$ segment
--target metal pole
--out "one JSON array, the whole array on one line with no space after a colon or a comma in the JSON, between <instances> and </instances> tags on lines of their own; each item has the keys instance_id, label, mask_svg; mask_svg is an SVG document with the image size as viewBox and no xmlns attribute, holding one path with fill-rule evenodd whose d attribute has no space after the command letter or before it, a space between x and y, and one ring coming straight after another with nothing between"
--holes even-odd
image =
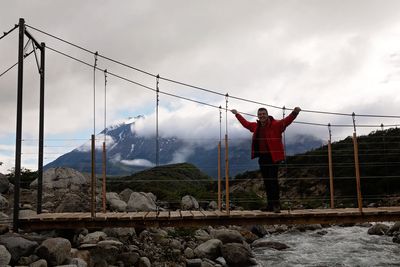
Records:
<instances>
[{"instance_id":1,"label":"metal pole","mask_svg":"<svg viewBox=\"0 0 400 267\"><path fill-rule=\"evenodd\" d=\"M222 113L221 106L219 106L219 120L220 130L218 148L218 210L220 210L221 212L222 206L222 199L221 190L222 186L221 181L221 149L222 131Z\"/></svg>"},{"instance_id":2,"label":"metal pole","mask_svg":"<svg viewBox=\"0 0 400 267\"><path fill-rule=\"evenodd\" d=\"M329 122L328 127L329 131L328 150L328 160L329 168L330 186L330 206L333 210L334 206L334 193L333 174L332 158L331 139L331 125Z\"/></svg>"},{"instance_id":3,"label":"metal pole","mask_svg":"<svg viewBox=\"0 0 400 267\"><path fill-rule=\"evenodd\" d=\"M22 134L22 122L23 84L23 69L24 47L25 23L24 18L20 18L19 23L19 35L18 58L18 73L17 96L17 106L16 129L16 138L15 161L15 177L14 194L13 227L14 232L18 232L19 216L20 189L21 162L21 156Z\"/></svg>"},{"instance_id":4,"label":"metal pole","mask_svg":"<svg viewBox=\"0 0 400 267\"><path fill-rule=\"evenodd\" d=\"M222 205L221 200L221 140L218 144L218 210L221 210Z\"/></svg>"},{"instance_id":5,"label":"metal pole","mask_svg":"<svg viewBox=\"0 0 400 267\"><path fill-rule=\"evenodd\" d=\"M230 199L229 200L230 195L229 190L229 161L228 156L229 152L228 147L228 135L225 135L225 179L226 183L225 187L226 195L226 211L229 215L230 211L230 207L229 203Z\"/></svg>"},{"instance_id":6,"label":"metal pole","mask_svg":"<svg viewBox=\"0 0 400 267\"><path fill-rule=\"evenodd\" d=\"M95 198L96 192L96 187L95 168L95 136L96 135L92 134L91 139L91 183L91 217L93 218L95 217L96 205L96 196Z\"/></svg>"},{"instance_id":7,"label":"metal pole","mask_svg":"<svg viewBox=\"0 0 400 267\"><path fill-rule=\"evenodd\" d=\"M357 192L358 207L360 212L362 212L362 197L361 192L360 177L359 164L358 149L357 136L355 132L353 134L354 156L355 162L356 182Z\"/></svg>"},{"instance_id":8,"label":"metal pole","mask_svg":"<svg viewBox=\"0 0 400 267\"><path fill-rule=\"evenodd\" d=\"M37 212L39 215L42 211L42 204L43 170L43 157L44 135L44 103L45 97L44 99L45 93L45 43L41 43L41 47L40 48L41 52L40 75L40 97L39 132L39 146L38 169L38 178L37 201Z\"/></svg>"},{"instance_id":9,"label":"metal pole","mask_svg":"<svg viewBox=\"0 0 400 267\"><path fill-rule=\"evenodd\" d=\"M106 213L106 144L107 143L103 142L103 167L102 190L102 207L103 213Z\"/></svg>"},{"instance_id":10,"label":"metal pole","mask_svg":"<svg viewBox=\"0 0 400 267\"><path fill-rule=\"evenodd\" d=\"M357 193L358 207L360 212L362 212L362 198L361 191L360 174L359 165L358 146L356 130L355 118L355 114L354 112L352 113L354 130L353 136L354 156L355 163L356 183Z\"/></svg>"},{"instance_id":11,"label":"metal pole","mask_svg":"<svg viewBox=\"0 0 400 267\"><path fill-rule=\"evenodd\" d=\"M106 166L107 162L106 155L106 143L107 129L106 125L107 105L107 97L106 99L107 93L107 69L105 69L104 72L104 122L104 132L103 151L103 164L102 191L102 203L103 213L107 212L106 211Z\"/></svg>"},{"instance_id":12,"label":"metal pole","mask_svg":"<svg viewBox=\"0 0 400 267\"><path fill-rule=\"evenodd\" d=\"M230 205L229 200L230 202L229 195L229 159L228 140L228 118L227 114L228 110L228 98L229 96L227 92L226 97L226 106L225 110L226 114L226 127L225 132L226 130L225 139L225 177L226 185L225 183L226 199L226 211L229 216L230 213Z\"/></svg>"}]
</instances>

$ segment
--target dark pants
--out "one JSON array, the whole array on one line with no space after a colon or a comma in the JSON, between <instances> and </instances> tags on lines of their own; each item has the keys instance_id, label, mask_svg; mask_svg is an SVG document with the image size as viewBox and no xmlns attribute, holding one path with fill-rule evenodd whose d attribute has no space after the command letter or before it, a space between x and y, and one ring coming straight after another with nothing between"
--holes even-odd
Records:
<instances>
[{"instance_id":1,"label":"dark pants","mask_svg":"<svg viewBox=\"0 0 400 267\"><path fill-rule=\"evenodd\" d=\"M273 163L272 159L270 154L261 154L258 161L259 163L261 173L263 178L265 189L267 196L267 208L271 208L275 205L279 204L280 193L278 181L278 173L279 163Z\"/></svg>"}]
</instances>

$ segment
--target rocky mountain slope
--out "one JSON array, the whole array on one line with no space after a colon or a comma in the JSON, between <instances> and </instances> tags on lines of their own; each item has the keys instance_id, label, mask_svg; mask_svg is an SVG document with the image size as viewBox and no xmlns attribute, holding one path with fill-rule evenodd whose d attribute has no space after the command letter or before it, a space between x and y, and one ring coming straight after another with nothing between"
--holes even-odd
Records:
<instances>
[{"instance_id":1,"label":"rocky mountain slope","mask_svg":"<svg viewBox=\"0 0 400 267\"><path fill-rule=\"evenodd\" d=\"M135 122L143 117L139 116L134 119L125 123L107 128L107 134L108 138L107 145L107 174L112 175L129 175L136 172L150 168L155 166L156 158L156 140L154 136L146 137L139 136L136 132L135 127ZM193 164L207 174L213 177L217 177L218 152L217 148L218 144L217 140L205 140L200 143L194 143L189 140L183 140L176 137L171 138L159 138L159 161L161 165L187 162ZM250 138L249 140L231 141L229 145L230 174L233 175L249 170L257 169L257 162L250 159ZM70 167L82 172L91 172L91 153L89 144L85 144L63 155L46 165L45 169L56 167ZM287 145L287 154L292 155L304 152L322 146L322 141L312 136L299 135L293 138L295 141ZM96 150L96 173L102 173L102 154L100 142ZM102 131L97 138L103 141ZM223 146L222 157L224 160L224 148Z\"/></svg>"}]
</instances>

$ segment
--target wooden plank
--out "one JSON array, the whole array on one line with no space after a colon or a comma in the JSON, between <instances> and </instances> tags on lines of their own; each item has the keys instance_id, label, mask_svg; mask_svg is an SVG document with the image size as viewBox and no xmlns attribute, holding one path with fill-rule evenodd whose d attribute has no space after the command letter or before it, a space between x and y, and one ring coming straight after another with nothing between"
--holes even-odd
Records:
<instances>
[{"instance_id":1,"label":"wooden plank","mask_svg":"<svg viewBox=\"0 0 400 267\"><path fill-rule=\"evenodd\" d=\"M191 212L193 215L194 219L204 219L205 217L205 215L200 211L191 211Z\"/></svg>"},{"instance_id":2,"label":"wooden plank","mask_svg":"<svg viewBox=\"0 0 400 267\"><path fill-rule=\"evenodd\" d=\"M181 213L182 218L184 219L193 218L193 214L189 211L180 211Z\"/></svg>"},{"instance_id":3,"label":"wooden plank","mask_svg":"<svg viewBox=\"0 0 400 267\"><path fill-rule=\"evenodd\" d=\"M217 213L214 211L204 211L202 212L206 218L219 218L219 213Z\"/></svg>"},{"instance_id":4,"label":"wooden plank","mask_svg":"<svg viewBox=\"0 0 400 267\"><path fill-rule=\"evenodd\" d=\"M180 219L178 220L182 219L182 216L180 211L171 211L170 214L170 220L175 220Z\"/></svg>"},{"instance_id":5,"label":"wooden plank","mask_svg":"<svg viewBox=\"0 0 400 267\"><path fill-rule=\"evenodd\" d=\"M332 223L350 223L372 221L398 221L400 217L400 207L379 207L377 208L364 208L361 214L357 208L316 209L284 211L278 214L269 212L255 211L231 211L229 215L224 211L172 211L158 214L160 220L166 222L168 226L180 226L184 225L197 226L205 225L254 224L285 224ZM89 229L94 229L104 227L109 227L114 224L120 227L132 227L133 224L144 225L157 225L156 212L139 212L117 213L113 212L103 213L96 213L96 217L92 220L91 214L87 212L77 212L73 213L47 213L34 215L29 218L20 218L21 229L26 229L30 231L49 229L66 229L78 227L86 227Z\"/></svg>"},{"instance_id":6,"label":"wooden plank","mask_svg":"<svg viewBox=\"0 0 400 267\"><path fill-rule=\"evenodd\" d=\"M158 219L165 220L170 218L170 212L168 211L163 211L159 212L159 213L157 217Z\"/></svg>"},{"instance_id":7,"label":"wooden plank","mask_svg":"<svg viewBox=\"0 0 400 267\"><path fill-rule=\"evenodd\" d=\"M157 219L157 212L155 211L149 211L145 216L144 220L145 219L146 220L153 220Z\"/></svg>"}]
</instances>

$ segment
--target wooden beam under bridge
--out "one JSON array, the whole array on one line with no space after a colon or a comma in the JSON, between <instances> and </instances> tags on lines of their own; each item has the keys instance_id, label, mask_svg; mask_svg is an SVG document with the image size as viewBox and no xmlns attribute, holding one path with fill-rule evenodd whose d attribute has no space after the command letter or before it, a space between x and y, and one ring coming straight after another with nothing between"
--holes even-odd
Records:
<instances>
[{"instance_id":1,"label":"wooden beam under bridge","mask_svg":"<svg viewBox=\"0 0 400 267\"><path fill-rule=\"evenodd\" d=\"M232 211L228 214L223 211L188 211L134 212L119 212L97 213L95 217L91 217L91 212L73 213L43 213L27 217L20 217L19 227L27 231L58 229L73 229L77 228L98 229L109 227L169 227L173 226L178 227L197 227L209 225L239 225L258 224L267 225L282 224L286 225L299 224L333 224L388 221L400 221L400 207L380 207L378 208L364 208L362 213L358 208L328 209L317 209L295 210L289 211L285 210L280 213L264 212L257 210Z\"/></svg>"}]
</instances>

